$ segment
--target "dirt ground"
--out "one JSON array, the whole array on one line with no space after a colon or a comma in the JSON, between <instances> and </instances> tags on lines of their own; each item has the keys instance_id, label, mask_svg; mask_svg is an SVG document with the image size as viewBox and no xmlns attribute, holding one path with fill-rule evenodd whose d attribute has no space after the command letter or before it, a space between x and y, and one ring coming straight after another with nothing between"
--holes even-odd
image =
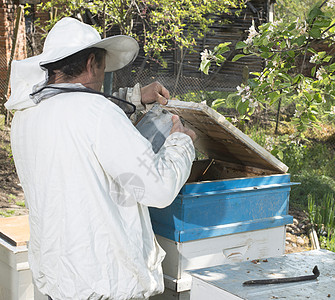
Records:
<instances>
[{"instance_id":1,"label":"dirt ground","mask_svg":"<svg viewBox=\"0 0 335 300\"><path fill-rule=\"evenodd\" d=\"M24 200L24 195L16 173L14 163L11 156L9 127L1 125L0 130L0 217L6 217L27 214L29 210L25 207Z\"/></svg>"},{"instance_id":2,"label":"dirt ground","mask_svg":"<svg viewBox=\"0 0 335 300\"><path fill-rule=\"evenodd\" d=\"M0 217L7 217L28 214L28 210L25 206L24 201L24 195L16 173L14 163L11 155L10 144L10 131L9 127L0 124L0 202ZM288 213L294 217L294 223L287 226L285 252L290 253L311 250L311 244L308 237L308 220L306 214L301 211L291 209Z\"/></svg>"}]
</instances>

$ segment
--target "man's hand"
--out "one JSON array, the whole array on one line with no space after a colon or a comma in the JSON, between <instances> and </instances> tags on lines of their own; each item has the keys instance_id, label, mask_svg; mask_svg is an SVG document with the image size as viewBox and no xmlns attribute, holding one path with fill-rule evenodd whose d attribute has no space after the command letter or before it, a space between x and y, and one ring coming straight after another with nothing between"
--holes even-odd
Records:
<instances>
[{"instance_id":1,"label":"man's hand","mask_svg":"<svg viewBox=\"0 0 335 300\"><path fill-rule=\"evenodd\" d=\"M142 101L141 99L142 104L150 104L156 102L157 102L163 105L166 105L170 96L168 90L158 82L156 81L146 86L141 88L141 93Z\"/></svg>"},{"instance_id":2,"label":"man's hand","mask_svg":"<svg viewBox=\"0 0 335 300\"><path fill-rule=\"evenodd\" d=\"M196 135L194 131L188 128L184 127L180 120L180 119L178 115L173 115L172 118L173 125L171 130L170 133L171 134L175 132L181 132L186 134L190 136L193 142L195 141L196 137Z\"/></svg>"}]
</instances>

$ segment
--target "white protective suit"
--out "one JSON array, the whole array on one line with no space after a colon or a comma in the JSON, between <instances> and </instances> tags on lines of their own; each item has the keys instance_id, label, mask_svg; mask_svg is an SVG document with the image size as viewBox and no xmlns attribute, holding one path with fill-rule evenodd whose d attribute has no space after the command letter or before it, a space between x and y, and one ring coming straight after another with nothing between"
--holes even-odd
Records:
<instances>
[{"instance_id":1,"label":"white protective suit","mask_svg":"<svg viewBox=\"0 0 335 300\"><path fill-rule=\"evenodd\" d=\"M29 243L29 261L35 284L42 293L48 295L55 300L96 299L143 299L164 290L161 263L165 254L156 241L151 225L148 206L161 208L170 205L189 176L194 154L194 148L190 137L182 133L174 133L168 137L160 151L155 155L149 142L141 136L121 109L101 95L95 95L79 92L72 92L48 96L37 104L33 104L28 95L17 95L9 100L6 105L9 109L17 109L12 122L12 150L16 167L25 195L29 211L31 237Z\"/></svg>"}]
</instances>

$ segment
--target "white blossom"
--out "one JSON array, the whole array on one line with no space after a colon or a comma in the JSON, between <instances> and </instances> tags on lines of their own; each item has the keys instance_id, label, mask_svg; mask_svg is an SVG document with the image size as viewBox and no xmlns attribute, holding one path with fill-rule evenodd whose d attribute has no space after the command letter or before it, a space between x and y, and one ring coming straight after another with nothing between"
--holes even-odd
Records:
<instances>
[{"instance_id":1,"label":"white blossom","mask_svg":"<svg viewBox=\"0 0 335 300\"><path fill-rule=\"evenodd\" d=\"M294 116L298 118L301 116L302 112L297 110L295 110L295 112Z\"/></svg>"},{"instance_id":2,"label":"white blossom","mask_svg":"<svg viewBox=\"0 0 335 300\"><path fill-rule=\"evenodd\" d=\"M249 105L250 107L254 107L258 106L258 102L252 99L251 96L250 86L244 86L242 83L242 86L237 86L237 95L239 95L241 96L241 100L244 104L245 101L249 101Z\"/></svg>"},{"instance_id":3,"label":"white blossom","mask_svg":"<svg viewBox=\"0 0 335 300\"><path fill-rule=\"evenodd\" d=\"M277 27L279 25L282 23L283 23L283 19L278 19L280 20L277 20L271 23L273 24L273 25Z\"/></svg>"},{"instance_id":4,"label":"white blossom","mask_svg":"<svg viewBox=\"0 0 335 300\"><path fill-rule=\"evenodd\" d=\"M201 57L201 60L209 59L208 58L210 54L210 50L209 53L207 49L204 50L204 51L200 53Z\"/></svg>"},{"instance_id":5,"label":"white blossom","mask_svg":"<svg viewBox=\"0 0 335 300\"><path fill-rule=\"evenodd\" d=\"M335 106L332 106L330 113L333 114L335 114Z\"/></svg>"},{"instance_id":6,"label":"white blossom","mask_svg":"<svg viewBox=\"0 0 335 300\"><path fill-rule=\"evenodd\" d=\"M268 76L274 72L275 70L275 68L269 68L268 71L269 71Z\"/></svg>"},{"instance_id":7,"label":"white blossom","mask_svg":"<svg viewBox=\"0 0 335 300\"><path fill-rule=\"evenodd\" d=\"M249 31L249 33L248 37L244 42L249 45L252 44L254 37L255 37L260 34L256 31L254 24L254 22L251 27L250 27L248 31Z\"/></svg>"},{"instance_id":8,"label":"white blossom","mask_svg":"<svg viewBox=\"0 0 335 300\"><path fill-rule=\"evenodd\" d=\"M241 95L243 93L244 89L244 88L240 86L236 86L238 87L236 88L238 92L237 91L237 95Z\"/></svg>"},{"instance_id":9,"label":"white blossom","mask_svg":"<svg viewBox=\"0 0 335 300\"><path fill-rule=\"evenodd\" d=\"M238 122L238 119L236 117L232 117L231 122L232 123L234 124Z\"/></svg>"},{"instance_id":10,"label":"white blossom","mask_svg":"<svg viewBox=\"0 0 335 300\"><path fill-rule=\"evenodd\" d=\"M243 103L249 99L245 96L247 95L241 95L241 100Z\"/></svg>"},{"instance_id":11,"label":"white blossom","mask_svg":"<svg viewBox=\"0 0 335 300\"><path fill-rule=\"evenodd\" d=\"M275 68L278 66L279 66L279 62L277 60L273 60L272 63Z\"/></svg>"},{"instance_id":12,"label":"white blossom","mask_svg":"<svg viewBox=\"0 0 335 300\"><path fill-rule=\"evenodd\" d=\"M299 18L297 18L296 23L297 23L296 28L297 31L301 34L305 34L307 30L307 23L305 20L303 23L299 22Z\"/></svg>"},{"instance_id":13,"label":"white blossom","mask_svg":"<svg viewBox=\"0 0 335 300\"><path fill-rule=\"evenodd\" d=\"M244 96L245 96L249 94L250 96L250 87L248 86L244 86L242 83L242 86L237 86L236 88L238 92L237 91L237 95L242 95L244 92Z\"/></svg>"},{"instance_id":14,"label":"white blossom","mask_svg":"<svg viewBox=\"0 0 335 300\"><path fill-rule=\"evenodd\" d=\"M326 72L324 68L322 67L321 67L317 70L316 74L316 78L319 80L322 80L323 79L323 75L327 73Z\"/></svg>"},{"instance_id":15,"label":"white blossom","mask_svg":"<svg viewBox=\"0 0 335 300\"><path fill-rule=\"evenodd\" d=\"M241 95L241 97L242 99L241 98L242 102L244 102L250 99L250 92L248 92L246 93Z\"/></svg>"},{"instance_id":16,"label":"white blossom","mask_svg":"<svg viewBox=\"0 0 335 300\"><path fill-rule=\"evenodd\" d=\"M268 30L268 31L272 31L271 32L277 27L279 26L277 25L280 25L283 21L281 18L280 20L274 21L269 25Z\"/></svg>"},{"instance_id":17,"label":"white blossom","mask_svg":"<svg viewBox=\"0 0 335 300\"><path fill-rule=\"evenodd\" d=\"M306 20L305 19L303 25L302 25L300 30L300 34L305 34L307 32L307 28L308 28Z\"/></svg>"},{"instance_id":18,"label":"white blossom","mask_svg":"<svg viewBox=\"0 0 335 300\"><path fill-rule=\"evenodd\" d=\"M333 8L335 5L335 0L330 0L327 2L327 6L331 8Z\"/></svg>"},{"instance_id":19,"label":"white blossom","mask_svg":"<svg viewBox=\"0 0 335 300\"><path fill-rule=\"evenodd\" d=\"M258 101L254 99L250 98L249 99L249 107L254 108L252 107L257 107L258 105Z\"/></svg>"},{"instance_id":20,"label":"white blossom","mask_svg":"<svg viewBox=\"0 0 335 300\"><path fill-rule=\"evenodd\" d=\"M319 57L318 54L315 54L315 55L311 57L309 62L312 63L314 63L314 65L317 61Z\"/></svg>"}]
</instances>

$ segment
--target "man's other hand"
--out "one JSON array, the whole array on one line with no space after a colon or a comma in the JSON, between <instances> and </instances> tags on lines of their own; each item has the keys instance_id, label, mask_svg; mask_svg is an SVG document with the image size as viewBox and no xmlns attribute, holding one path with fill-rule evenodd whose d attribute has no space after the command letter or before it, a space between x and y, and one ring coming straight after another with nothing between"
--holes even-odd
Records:
<instances>
[{"instance_id":1,"label":"man's other hand","mask_svg":"<svg viewBox=\"0 0 335 300\"><path fill-rule=\"evenodd\" d=\"M188 128L184 127L178 115L173 115L172 118L173 125L171 130L170 133L171 134L175 132L181 132L186 134L190 136L193 142L195 141L196 137L196 135L194 131Z\"/></svg>"},{"instance_id":2,"label":"man's other hand","mask_svg":"<svg viewBox=\"0 0 335 300\"><path fill-rule=\"evenodd\" d=\"M158 82L156 81L146 86L141 88L141 93L142 101L141 99L142 104L150 104L156 102L161 103L159 104L165 105L167 104L170 97L169 91L162 85Z\"/></svg>"}]
</instances>

